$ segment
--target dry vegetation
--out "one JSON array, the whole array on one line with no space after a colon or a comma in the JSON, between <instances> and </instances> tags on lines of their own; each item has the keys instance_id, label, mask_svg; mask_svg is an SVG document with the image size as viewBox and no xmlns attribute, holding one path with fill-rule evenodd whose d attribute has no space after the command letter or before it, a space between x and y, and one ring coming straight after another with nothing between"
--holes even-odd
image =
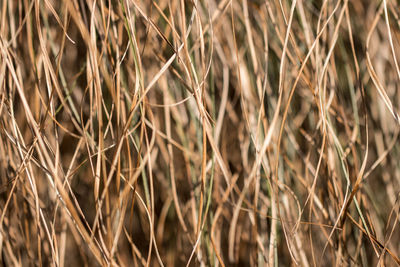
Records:
<instances>
[{"instance_id":1,"label":"dry vegetation","mask_svg":"<svg viewBox=\"0 0 400 267\"><path fill-rule=\"evenodd\" d=\"M400 263L399 193L400 187L399 115L395 110L400 107L399 68L400 8L398 1L296 0L289 1L267 0L205 0L115 1L87 0L0 0L0 260L4 266L374 266L394 266Z\"/></svg>"}]
</instances>

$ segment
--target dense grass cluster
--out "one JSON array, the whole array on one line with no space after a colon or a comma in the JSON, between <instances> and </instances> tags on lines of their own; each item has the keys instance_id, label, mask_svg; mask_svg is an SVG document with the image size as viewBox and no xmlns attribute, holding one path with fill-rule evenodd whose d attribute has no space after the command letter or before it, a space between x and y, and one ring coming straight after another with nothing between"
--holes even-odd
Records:
<instances>
[{"instance_id":1,"label":"dense grass cluster","mask_svg":"<svg viewBox=\"0 0 400 267\"><path fill-rule=\"evenodd\" d=\"M394 266L400 263L400 240L399 213L400 171L399 116L396 110L400 107L400 7L398 1L285 0L168 0L150 1L128 0L0 0L0 261L5 266L327 266Z\"/></svg>"}]
</instances>

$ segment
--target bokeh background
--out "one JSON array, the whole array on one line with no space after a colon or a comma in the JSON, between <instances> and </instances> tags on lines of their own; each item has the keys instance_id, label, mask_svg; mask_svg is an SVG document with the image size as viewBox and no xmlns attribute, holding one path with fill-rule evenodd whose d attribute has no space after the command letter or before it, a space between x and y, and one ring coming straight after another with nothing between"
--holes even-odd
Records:
<instances>
[{"instance_id":1,"label":"bokeh background","mask_svg":"<svg viewBox=\"0 0 400 267\"><path fill-rule=\"evenodd\" d=\"M395 266L400 263L399 201L400 177L399 152L399 49L400 25L398 1L343 1L213 0L107 1L1 0L0 6L0 260L4 266L380 266Z\"/></svg>"}]
</instances>

